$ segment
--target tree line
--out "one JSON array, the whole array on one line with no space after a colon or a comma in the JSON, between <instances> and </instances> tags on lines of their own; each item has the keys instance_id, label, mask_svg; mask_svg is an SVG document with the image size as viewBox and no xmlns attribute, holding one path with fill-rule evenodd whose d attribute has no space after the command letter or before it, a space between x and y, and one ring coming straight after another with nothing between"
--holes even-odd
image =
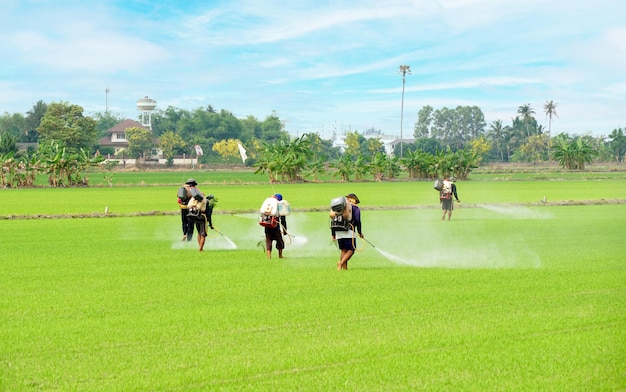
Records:
<instances>
[{"instance_id":1,"label":"tree line","mask_svg":"<svg viewBox=\"0 0 626 392\"><path fill-rule=\"evenodd\" d=\"M552 120L557 117L555 102L547 101L543 109L550 122L546 130L537 120L533 108L528 104L520 106L510 124L497 120L487 126L481 109L475 106L436 109L426 105L418 111L414 131L415 142L395 144L393 155L386 154L379 131L371 129L363 133L352 131L345 133L345 149L334 146L333 140L323 139L317 132L294 137L289 135L277 114L273 112L261 121L251 115L240 120L227 110L217 111L211 106L189 110L170 107L152 112L152 132L138 127L126 130L129 147L125 154L140 161L159 147L170 165L176 155L193 154L193 146L200 145L205 153L198 158L200 163L236 162L241 159L240 146L247 151L245 164L268 176L270 181L297 181L309 178L316 180L321 175L329 172L343 181L362 180L370 177L379 181L396 178L404 172L411 178L434 178L445 174L464 178L481 163L490 161L539 163L551 160L559 162L564 168L581 170L593 160L623 162L626 144L623 128L615 129L607 138L562 133L551 137ZM48 173L50 186L70 186L87 183L89 177L82 173L103 161L102 156L113 154L110 147L98 146L98 141L111 128L125 119L108 112L85 116L82 107L65 102L46 103L39 101L25 115L4 113L0 118L0 158L3 186L29 186L37 173ZM20 142L28 146L25 150L19 148Z\"/></svg>"}]
</instances>

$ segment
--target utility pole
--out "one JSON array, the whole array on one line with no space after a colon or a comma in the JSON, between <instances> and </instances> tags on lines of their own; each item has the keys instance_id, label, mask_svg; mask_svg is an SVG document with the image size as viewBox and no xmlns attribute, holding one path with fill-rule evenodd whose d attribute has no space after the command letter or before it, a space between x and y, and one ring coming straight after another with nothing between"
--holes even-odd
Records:
<instances>
[{"instance_id":1,"label":"utility pole","mask_svg":"<svg viewBox=\"0 0 626 392\"><path fill-rule=\"evenodd\" d=\"M399 72L402 76L402 102L401 107L400 130L400 158L403 158L403 112L404 100L405 82L405 78L406 74L411 74L410 65L400 65Z\"/></svg>"},{"instance_id":2,"label":"utility pole","mask_svg":"<svg viewBox=\"0 0 626 392\"><path fill-rule=\"evenodd\" d=\"M105 114L108 114L109 110L108 101L108 97L109 91L110 91L108 87L106 87L105 92Z\"/></svg>"}]
</instances>

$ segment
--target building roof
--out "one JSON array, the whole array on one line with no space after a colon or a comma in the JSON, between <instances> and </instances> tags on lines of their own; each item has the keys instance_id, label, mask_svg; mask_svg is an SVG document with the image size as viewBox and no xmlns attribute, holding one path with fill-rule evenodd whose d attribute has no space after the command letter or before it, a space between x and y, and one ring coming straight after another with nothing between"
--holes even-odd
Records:
<instances>
[{"instance_id":1,"label":"building roof","mask_svg":"<svg viewBox=\"0 0 626 392\"><path fill-rule=\"evenodd\" d=\"M108 134L117 133L124 133L126 129L134 127L146 129L151 129L148 127L143 125L137 121L129 119L127 119L117 124L108 130L107 131Z\"/></svg>"},{"instance_id":2,"label":"building roof","mask_svg":"<svg viewBox=\"0 0 626 392\"><path fill-rule=\"evenodd\" d=\"M140 128L150 130L150 128L141 124L137 121L129 119L126 119L107 130L107 135L99 139L99 145L102 146L128 147L128 141L112 141L112 135L115 134L125 133L126 129L131 128Z\"/></svg>"}]
</instances>

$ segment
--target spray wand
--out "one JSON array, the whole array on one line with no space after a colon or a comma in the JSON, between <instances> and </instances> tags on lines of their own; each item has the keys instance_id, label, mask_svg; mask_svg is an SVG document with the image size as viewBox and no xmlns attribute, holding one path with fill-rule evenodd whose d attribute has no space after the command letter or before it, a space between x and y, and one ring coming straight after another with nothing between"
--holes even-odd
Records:
<instances>
[{"instance_id":1,"label":"spray wand","mask_svg":"<svg viewBox=\"0 0 626 392\"><path fill-rule=\"evenodd\" d=\"M376 248L376 246L369 241L363 237L361 238L371 246L374 248Z\"/></svg>"}]
</instances>

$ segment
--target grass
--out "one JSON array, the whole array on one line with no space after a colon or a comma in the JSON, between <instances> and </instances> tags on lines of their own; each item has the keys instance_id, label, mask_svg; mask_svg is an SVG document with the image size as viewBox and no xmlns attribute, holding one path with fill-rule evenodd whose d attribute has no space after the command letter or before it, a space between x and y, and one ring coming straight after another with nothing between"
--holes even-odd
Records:
<instances>
[{"instance_id":1,"label":"grass","mask_svg":"<svg viewBox=\"0 0 626 392\"><path fill-rule=\"evenodd\" d=\"M604 197L606 188L623 195L623 183L612 179L596 182L571 180L559 182L460 182L461 203L450 222L441 222L429 183L349 184L341 191L357 193L363 202L364 233L374 247L362 241L347 273L335 271L337 250L330 244L326 212L314 210L337 194L337 184L291 185L279 188L293 206L303 209L289 217L290 232L295 235L282 260L267 260L256 244L263 236L254 213L248 213L270 190L268 185L215 186L222 208L241 212L215 215L215 223L224 235L206 240L208 251L200 254L194 244L181 244L178 215L124 216L101 219L0 219L2 250L0 257L0 390L170 391L221 390L420 390L439 391L532 390L555 391L622 390L626 388L626 270L622 257L625 253L626 209L621 205L534 206L545 193L549 200L596 200ZM30 211L81 213L90 211L85 200L104 201L123 212L172 209L175 187L156 186L91 189L1 191L0 200L37 200L30 193L39 194L44 206L31 206ZM416 206L384 211L370 206ZM22 201L12 206L27 214Z\"/></svg>"},{"instance_id":2,"label":"grass","mask_svg":"<svg viewBox=\"0 0 626 392\"><path fill-rule=\"evenodd\" d=\"M431 181L405 181L378 183L265 184L234 185L214 184L199 185L199 189L218 198L218 208L215 213L256 211L261 200L274 193L282 193L292 206L301 210L326 210L331 199L339 194L356 193L363 203L364 208L379 208L392 206L427 207L438 208L438 194L433 190ZM176 213L176 198L177 184L168 186L160 185L101 188L77 188L5 189L0 192L0 205L7 206L0 213L0 217L12 215L53 215L103 213L107 207L110 214L150 213ZM548 202L619 200L626 194L626 181L617 179L600 180L534 181L457 181L459 196L465 206L488 203L507 204L539 204L545 197Z\"/></svg>"}]
</instances>

